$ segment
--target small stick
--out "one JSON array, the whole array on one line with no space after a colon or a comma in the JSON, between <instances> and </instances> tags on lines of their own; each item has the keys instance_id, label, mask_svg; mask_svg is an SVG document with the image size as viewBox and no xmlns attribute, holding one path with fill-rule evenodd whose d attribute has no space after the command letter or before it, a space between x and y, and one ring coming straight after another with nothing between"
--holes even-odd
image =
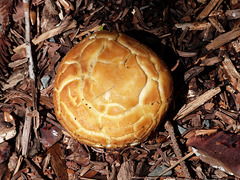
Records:
<instances>
[{"instance_id":1,"label":"small stick","mask_svg":"<svg viewBox=\"0 0 240 180\"><path fill-rule=\"evenodd\" d=\"M189 30L203 30L209 28L210 28L211 24L212 23L207 22L203 21L205 22L197 22L183 23L179 23L175 24L175 27L179 28L183 30L186 28L189 28Z\"/></svg>"},{"instance_id":2,"label":"small stick","mask_svg":"<svg viewBox=\"0 0 240 180\"><path fill-rule=\"evenodd\" d=\"M174 129L170 121L168 120L165 124L165 128L168 132L170 136L172 143L172 145L174 152L176 155L178 159L177 163L178 162L179 162L181 166L181 169L186 179L191 179L191 177L187 167L184 161L186 159L182 160L181 161L182 157L182 153L178 145L176 137L174 131ZM168 171L165 172L165 170L160 176L163 174L164 174ZM178 163L174 166L175 167ZM168 167L167 171L168 169L169 169ZM172 169L172 166L171 167Z\"/></svg>"},{"instance_id":3,"label":"small stick","mask_svg":"<svg viewBox=\"0 0 240 180\"><path fill-rule=\"evenodd\" d=\"M154 176L140 177L133 177L133 179L141 179L150 178L148 179L153 178L158 178L165 174L167 172L172 169L180 163L192 156L194 153L193 151L191 152L183 157L183 158L180 159L172 165L167 169L164 171L158 176Z\"/></svg>"},{"instance_id":4,"label":"small stick","mask_svg":"<svg viewBox=\"0 0 240 180\"><path fill-rule=\"evenodd\" d=\"M35 80L34 67L33 59L32 54L31 44L30 29L30 20L29 5L29 1L27 0L23 0L24 6L25 23L25 35L26 51L27 57L29 61L29 75L30 79Z\"/></svg>"},{"instance_id":5,"label":"small stick","mask_svg":"<svg viewBox=\"0 0 240 180\"><path fill-rule=\"evenodd\" d=\"M24 6L25 24L25 41L26 47L25 45L27 57L29 64L28 68L30 81L32 96L32 105L34 114L33 119L34 130L36 137L38 137L37 132L37 130L39 126L39 117L37 109L36 91L35 76L34 69L34 65L32 53L31 41L30 24L30 19L29 4L29 0L23 0Z\"/></svg>"},{"instance_id":6,"label":"small stick","mask_svg":"<svg viewBox=\"0 0 240 180\"><path fill-rule=\"evenodd\" d=\"M159 177L161 176L176 166L180 163L184 162L187 158L191 157L194 153L193 151L191 152L180 159L172 165L167 169L160 174ZM191 177L188 178L189 180L190 178ZM184 177L186 178L188 177Z\"/></svg>"}]
</instances>

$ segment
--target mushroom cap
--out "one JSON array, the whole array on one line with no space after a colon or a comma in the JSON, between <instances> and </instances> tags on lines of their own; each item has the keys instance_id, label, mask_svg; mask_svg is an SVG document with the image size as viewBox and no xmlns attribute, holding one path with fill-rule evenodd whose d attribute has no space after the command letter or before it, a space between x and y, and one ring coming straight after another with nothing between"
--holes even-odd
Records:
<instances>
[{"instance_id":1,"label":"mushroom cap","mask_svg":"<svg viewBox=\"0 0 240 180\"><path fill-rule=\"evenodd\" d=\"M55 110L55 114L58 120L73 138L77 139L80 142L94 147L111 148L118 148L130 145L134 146L147 139L150 134L159 124L167 110L172 97L173 85L171 74L164 62L149 48L136 40L124 34L114 32L100 31L87 37L70 50L63 59L56 74L53 92L53 98Z\"/></svg>"}]
</instances>

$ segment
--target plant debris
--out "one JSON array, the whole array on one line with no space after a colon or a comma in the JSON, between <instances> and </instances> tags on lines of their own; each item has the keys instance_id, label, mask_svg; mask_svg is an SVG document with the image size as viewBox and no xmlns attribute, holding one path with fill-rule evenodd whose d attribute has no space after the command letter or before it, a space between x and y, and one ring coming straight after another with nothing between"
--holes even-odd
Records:
<instances>
[{"instance_id":1,"label":"plant debris","mask_svg":"<svg viewBox=\"0 0 240 180\"><path fill-rule=\"evenodd\" d=\"M0 147L0 179L11 179L159 179L218 179L222 178L229 179L239 178L239 137L240 125L239 121L240 99L240 59L238 54L240 50L240 2L235 0L155 0L151 1L123 0L97 0L34 0L30 2L26 0L0 0ZM152 48L166 63L171 70L174 81L174 95L172 105L162 123L151 135L148 139L137 146L114 150L110 150L94 148L81 144L72 138L56 119L52 99L52 91L56 72L62 59L69 50L88 35L100 30L106 30L126 33ZM220 169L215 167L221 166L226 170ZM199 159L198 153L202 154Z\"/></svg>"},{"instance_id":2,"label":"plant debris","mask_svg":"<svg viewBox=\"0 0 240 180\"><path fill-rule=\"evenodd\" d=\"M230 174L240 177L240 156L239 152L240 148L239 144L240 140L240 136L232 133L228 134L224 132L218 132L209 135L197 136L193 136L188 139L187 144L187 145L192 146L197 149L195 150L196 154L200 156L200 159L214 167L216 167Z\"/></svg>"}]
</instances>

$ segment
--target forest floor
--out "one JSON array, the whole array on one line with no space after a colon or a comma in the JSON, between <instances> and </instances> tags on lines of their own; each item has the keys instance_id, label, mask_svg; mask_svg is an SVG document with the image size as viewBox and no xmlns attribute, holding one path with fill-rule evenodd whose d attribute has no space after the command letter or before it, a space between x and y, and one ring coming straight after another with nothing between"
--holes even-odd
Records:
<instances>
[{"instance_id":1,"label":"forest floor","mask_svg":"<svg viewBox=\"0 0 240 180\"><path fill-rule=\"evenodd\" d=\"M103 0L96 1L90 0L32 0L30 4L17 0L0 0L0 178L16 180L35 179L106 179L110 180L145 179L236 179L240 176L240 112L240 59L237 55L240 51L240 2L236 0ZM70 49L85 37L99 30L117 31L128 34L154 50L166 63L171 71L174 82L174 90L173 101L166 117L149 139L134 147L129 147L117 150L110 150L94 148L81 144L72 139L55 118L52 97L53 84L55 75L62 58ZM31 17L27 18L28 10Z\"/></svg>"}]
</instances>

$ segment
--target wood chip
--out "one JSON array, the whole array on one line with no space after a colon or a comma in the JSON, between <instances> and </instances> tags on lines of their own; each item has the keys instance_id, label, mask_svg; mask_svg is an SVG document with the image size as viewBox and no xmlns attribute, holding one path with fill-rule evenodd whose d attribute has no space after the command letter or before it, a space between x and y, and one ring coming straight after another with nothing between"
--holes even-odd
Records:
<instances>
[{"instance_id":1,"label":"wood chip","mask_svg":"<svg viewBox=\"0 0 240 180\"><path fill-rule=\"evenodd\" d=\"M10 125L7 123L2 121L4 120L2 118L0 121L0 143L6 142L5 141L10 139L14 137L15 137L16 133L17 135L16 126L14 125Z\"/></svg>"},{"instance_id":2,"label":"wood chip","mask_svg":"<svg viewBox=\"0 0 240 180\"><path fill-rule=\"evenodd\" d=\"M48 149L48 153L50 153L51 157L51 164L54 171L56 173L57 179L58 180L68 179L67 170L66 161L65 163L65 158L61 149L60 145L57 142L56 144L52 146L52 147Z\"/></svg>"},{"instance_id":3,"label":"wood chip","mask_svg":"<svg viewBox=\"0 0 240 180\"><path fill-rule=\"evenodd\" d=\"M218 32L222 33L226 31L225 30L219 21L214 17L210 17L208 18L212 25L216 28Z\"/></svg>"},{"instance_id":4,"label":"wood chip","mask_svg":"<svg viewBox=\"0 0 240 180\"><path fill-rule=\"evenodd\" d=\"M200 65L201 66L211 66L220 62L221 60L219 57L215 56L216 57L208 58L207 58L203 60L202 61Z\"/></svg>"},{"instance_id":5,"label":"wood chip","mask_svg":"<svg viewBox=\"0 0 240 180\"><path fill-rule=\"evenodd\" d=\"M177 114L173 119L175 120L180 119L184 117L196 109L200 106L202 105L210 99L216 95L221 91L220 87L216 87L216 88L209 90L191 102L187 104L186 104L179 110Z\"/></svg>"},{"instance_id":6,"label":"wood chip","mask_svg":"<svg viewBox=\"0 0 240 180\"><path fill-rule=\"evenodd\" d=\"M240 52L240 38L238 38L238 39L232 42L233 47L237 53Z\"/></svg>"},{"instance_id":7,"label":"wood chip","mask_svg":"<svg viewBox=\"0 0 240 180\"><path fill-rule=\"evenodd\" d=\"M127 161L123 162L121 166L118 174L117 177L118 180L125 180L132 179L134 173L133 164L135 164L131 161Z\"/></svg>"},{"instance_id":8,"label":"wood chip","mask_svg":"<svg viewBox=\"0 0 240 180\"><path fill-rule=\"evenodd\" d=\"M186 52L178 50L177 51L178 55L182 57L192 57L197 56L197 52Z\"/></svg>"},{"instance_id":9,"label":"wood chip","mask_svg":"<svg viewBox=\"0 0 240 180\"><path fill-rule=\"evenodd\" d=\"M240 28L235 28L237 29L234 29L230 31L223 34L222 34L216 38L210 43L206 46L207 50L214 50L229 42L230 42L236 38L240 36Z\"/></svg>"},{"instance_id":10,"label":"wood chip","mask_svg":"<svg viewBox=\"0 0 240 180\"><path fill-rule=\"evenodd\" d=\"M223 66L223 67L228 78L233 87L240 92L240 75L236 69L232 62L229 58L225 57L224 61L222 62Z\"/></svg>"},{"instance_id":11,"label":"wood chip","mask_svg":"<svg viewBox=\"0 0 240 180\"><path fill-rule=\"evenodd\" d=\"M71 17L67 17L59 26L57 26L54 28L42 34L36 38L33 39L32 42L35 46L36 45L41 42L45 40L55 36L62 33L63 32L71 29L76 27L76 21L71 19ZM17 47L12 50L17 53L18 52L24 49L22 48L25 48L26 44L24 43Z\"/></svg>"},{"instance_id":12,"label":"wood chip","mask_svg":"<svg viewBox=\"0 0 240 180\"><path fill-rule=\"evenodd\" d=\"M0 81L0 85L2 86L2 90L4 91L11 88L15 86L20 82L25 79L24 72L24 70L17 70L19 71L15 71L9 78L6 83Z\"/></svg>"},{"instance_id":13,"label":"wood chip","mask_svg":"<svg viewBox=\"0 0 240 180\"><path fill-rule=\"evenodd\" d=\"M236 19L240 18L240 9L236 9L232 10L226 10L225 16L226 15L228 20Z\"/></svg>"},{"instance_id":14,"label":"wood chip","mask_svg":"<svg viewBox=\"0 0 240 180\"><path fill-rule=\"evenodd\" d=\"M208 4L199 15L198 14L197 20L201 20L207 17L213 9L218 3L220 0L211 0Z\"/></svg>"},{"instance_id":15,"label":"wood chip","mask_svg":"<svg viewBox=\"0 0 240 180\"><path fill-rule=\"evenodd\" d=\"M234 119L227 115L219 111L215 111L215 115L223 121L229 125L237 123L236 122Z\"/></svg>"},{"instance_id":16,"label":"wood chip","mask_svg":"<svg viewBox=\"0 0 240 180\"><path fill-rule=\"evenodd\" d=\"M80 176L83 176L85 174L92 168L93 164L91 164L87 165L87 166L82 168L80 171Z\"/></svg>"},{"instance_id":17,"label":"wood chip","mask_svg":"<svg viewBox=\"0 0 240 180\"><path fill-rule=\"evenodd\" d=\"M7 65L11 68L14 68L19 66L27 62L29 60L26 58L24 58L10 63Z\"/></svg>"},{"instance_id":18,"label":"wood chip","mask_svg":"<svg viewBox=\"0 0 240 180\"><path fill-rule=\"evenodd\" d=\"M187 28L189 28L189 30L203 30L208 28L211 27L211 23L207 22L194 22L190 23L181 23L175 24L176 27L181 29L183 30Z\"/></svg>"},{"instance_id":19,"label":"wood chip","mask_svg":"<svg viewBox=\"0 0 240 180\"><path fill-rule=\"evenodd\" d=\"M32 126L32 118L29 113L30 113L30 109L28 106L26 109L25 118L23 130L21 142L22 150L22 155L25 156L28 154L29 145Z\"/></svg>"},{"instance_id":20,"label":"wood chip","mask_svg":"<svg viewBox=\"0 0 240 180\"><path fill-rule=\"evenodd\" d=\"M193 67L184 73L184 80L185 82L190 80L194 77L201 73L204 69L204 67L199 66L195 66Z\"/></svg>"}]
</instances>

